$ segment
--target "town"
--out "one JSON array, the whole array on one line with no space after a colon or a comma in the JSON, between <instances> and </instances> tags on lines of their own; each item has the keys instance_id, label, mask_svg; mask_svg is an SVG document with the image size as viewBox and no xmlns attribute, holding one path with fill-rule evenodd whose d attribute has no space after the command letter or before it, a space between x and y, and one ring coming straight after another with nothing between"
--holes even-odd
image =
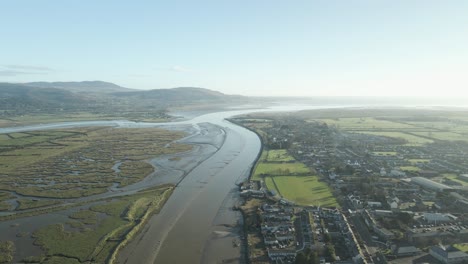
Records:
<instances>
[{"instance_id":1,"label":"town","mask_svg":"<svg viewBox=\"0 0 468 264\"><path fill-rule=\"evenodd\" d=\"M264 148L249 181L241 185L241 194L244 198L244 204L240 207L244 214L248 252L250 263L463 263L468 261L468 221L466 217L468 198L468 143L464 138L468 130L468 123L455 115L449 118L442 118L446 113L412 112L402 115L401 111L391 110L384 113L364 115L361 111L343 110L348 116L337 118L338 113L331 111L325 113L305 112L294 114L259 114L239 117L230 120L255 132L261 137Z\"/></svg>"}]
</instances>

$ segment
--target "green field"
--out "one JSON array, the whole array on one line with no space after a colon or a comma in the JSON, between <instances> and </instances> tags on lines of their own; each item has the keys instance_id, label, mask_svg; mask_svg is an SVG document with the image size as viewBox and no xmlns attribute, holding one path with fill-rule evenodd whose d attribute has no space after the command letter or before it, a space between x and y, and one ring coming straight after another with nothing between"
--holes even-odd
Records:
<instances>
[{"instance_id":1,"label":"green field","mask_svg":"<svg viewBox=\"0 0 468 264\"><path fill-rule=\"evenodd\" d=\"M412 164L413 165L415 165L423 163L429 163L430 161L430 159L408 159L408 162Z\"/></svg>"},{"instance_id":2,"label":"green field","mask_svg":"<svg viewBox=\"0 0 468 264\"><path fill-rule=\"evenodd\" d=\"M321 121L331 125L335 126L340 129L351 131L352 130L393 130L397 131L406 130L414 130L416 127L412 125L395 122L384 120L380 120L375 118L369 117L365 117L361 118L347 118L325 119L314 119L314 121Z\"/></svg>"},{"instance_id":3,"label":"green field","mask_svg":"<svg viewBox=\"0 0 468 264\"><path fill-rule=\"evenodd\" d=\"M410 134L399 132L394 132L384 131L380 132L370 131L357 131L358 133L365 134L394 138L398 138L403 139L407 141L406 145L413 146L418 146L429 143L433 143L433 140L428 139L421 137L415 136Z\"/></svg>"},{"instance_id":4,"label":"green field","mask_svg":"<svg viewBox=\"0 0 468 264\"><path fill-rule=\"evenodd\" d=\"M435 132L432 131L428 132L414 132L413 134L419 135L432 138L437 140L456 141L463 141L468 142L468 136L465 131L464 134L453 132Z\"/></svg>"},{"instance_id":5,"label":"green field","mask_svg":"<svg viewBox=\"0 0 468 264\"><path fill-rule=\"evenodd\" d=\"M321 182L317 176L274 176L273 178L278 188L279 193L286 199L294 202L300 205L311 205L329 207L337 207L338 204L326 182Z\"/></svg>"},{"instance_id":6,"label":"green field","mask_svg":"<svg viewBox=\"0 0 468 264\"><path fill-rule=\"evenodd\" d=\"M297 174L310 173L310 169L305 166L304 164L295 162L297 163L262 163L258 164L256 168L255 173L256 176L267 175L280 175Z\"/></svg>"},{"instance_id":7,"label":"green field","mask_svg":"<svg viewBox=\"0 0 468 264\"><path fill-rule=\"evenodd\" d=\"M460 178L455 174L442 174L443 178L445 178L459 183L463 186L468 186L468 182L463 179L464 178Z\"/></svg>"},{"instance_id":8,"label":"green field","mask_svg":"<svg viewBox=\"0 0 468 264\"><path fill-rule=\"evenodd\" d=\"M458 249L465 252L468 252L468 243L457 243L459 244L454 244L453 246Z\"/></svg>"},{"instance_id":9,"label":"green field","mask_svg":"<svg viewBox=\"0 0 468 264\"><path fill-rule=\"evenodd\" d=\"M293 162L296 160L288 154L286 150L264 150L261 155L256 165L254 172L252 176L252 180L261 180L264 176L275 175L286 175L309 174L311 170L303 164L298 162Z\"/></svg>"},{"instance_id":10,"label":"green field","mask_svg":"<svg viewBox=\"0 0 468 264\"><path fill-rule=\"evenodd\" d=\"M274 191L277 195L281 195L277 188L276 187L274 182L273 181L273 177L265 177L264 180L266 185L269 190Z\"/></svg>"},{"instance_id":11,"label":"green field","mask_svg":"<svg viewBox=\"0 0 468 264\"><path fill-rule=\"evenodd\" d=\"M328 186L325 182L321 182L317 176L311 176L311 170L302 163L296 161L293 157L288 154L286 150L272 150L268 151L264 150L256 166L252 179L255 180L264 180L268 189L273 191L284 198L300 205L319 205L329 207L338 207L337 202Z\"/></svg>"},{"instance_id":12,"label":"green field","mask_svg":"<svg viewBox=\"0 0 468 264\"><path fill-rule=\"evenodd\" d=\"M403 166L399 168L401 169L400 170L408 172L419 172L420 170L421 169L415 166Z\"/></svg>"},{"instance_id":13,"label":"green field","mask_svg":"<svg viewBox=\"0 0 468 264\"><path fill-rule=\"evenodd\" d=\"M432 112L433 116L429 117L434 121L414 121L418 119L425 119L418 116L410 119L411 113L404 114L397 111L387 110L380 113L376 109L375 113L369 112L355 111L357 115L359 113L364 117L322 118L306 119L310 122L320 121L345 131L357 132L367 134L378 135L404 139L408 141L408 145L420 145L433 142L433 140L462 141L468 142L468 124L466 124L467 119L464 112ZM348 115L354 111L349 111L342 112L342 115ZM334 114L328 113L333 116L338 114L340 110L334 110ZM413 114L420 114L418 111L412 110ZM312 116L317 114L308 113Z\"/></svg>"},{"instance_id":14,"label":"green field","mask_svg":"<svg viewBox=\"0 0 468 264\"><path fill-rule=\"evenodd\" d=\"M269 162L292 162L296 160L284 149L280 149L278 150L270 150L265 153L267 153L265 159Z\"/></svg>"}]
</instances>

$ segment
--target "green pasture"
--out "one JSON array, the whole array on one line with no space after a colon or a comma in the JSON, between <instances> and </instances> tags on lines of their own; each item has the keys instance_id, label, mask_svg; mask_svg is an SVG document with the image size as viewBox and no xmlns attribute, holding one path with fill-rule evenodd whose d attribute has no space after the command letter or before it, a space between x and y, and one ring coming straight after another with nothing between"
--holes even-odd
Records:
<instances>
[{"instance_id":1,"label":"green pasture","mask_svg":"<svg viewBox=\"0 0 468 264\"><path fill-rule=\"evenodd\" d=\"M420 170L421 169L415 166L402 166L401 165L400 170L408 172L419 172Z\"/></svg>"},{"instance_id":2,"label":"green pasture","mask_svg":"<svg viewBox=\"0 0 468 264\"><path fill-rule=\"evenodd\" d=\"M279 149L277 150L268 150L266 156L266 161L271 162L291 162L296 160L284 149Z\"/></svg>"},{"instance_id":3,"label":"green pasture","mask_svg":"<svg viewBox=\"0 0 468 264\"><path fill-rule=\"evenodd\" d=\"M405 133L399 132L381 131L383 132L367 131L356 131L357 133L373 135L394 138L398 138L406 140L408 145L418 146L430 143L433 143L433 140L428 139Z\"/></svg>"},{"instance_id":4,"label":"green pasture","mask_svg":"<svg viewBox=\"0 0 468 264\"><path fill-rule=\"evenodd\" d=\"M347 118L325 119L313 119L316 121L321 121L327 123L327 125L333 125L341 129L346 130L395 130L399 131L404 130L411 130L415 129L415 126L401 123L384 120L380 120L375 118L369 117L365 117L361 118Z\"/></svg>"},{"instance_id":5,"label":"green pasture","mask_svg":"<svg viewBox=\"0 0 468 264\"><path fill-rule=\"evenodd\" d=\"M428 159L408 159L407 161L413 165L415 165L423 163L428 163L432 160Z\"/></svg>"},{"instance_id":6,"label":"green pasture","mask_svg":"<svg viewBox=\"0 0 468 264\"><path fill-rule=\"evenodd\" d=\"M414 134L431 138L438 140L451 141L464 141L468 142L468 134L462 134L454 132L441 132L437 131L439 132L416 132L412 133Z\"/></svg>"},{"instance_id":7,"label":"green pasture","mask_svg":"<svg viewBox=\"0 0 468 264\"><path fill-rule=\"evenodd\" d=\"M453 246L458 249L464 252L468 252L468 243L457 243L459 244L454 244Z\"/></svg>"},{"instance_id":8,"label":"green pasture","mask_svg":"<svg viewBox=\"0 0 468 264\"><path fill-rule=\"evenodd\" d=\"M275 176L272 177L278 188L278 190L285 199L292 201L300 205L311 205L329 207L337 207L338 204L326 182L321 182L317 176Z\"/></svg>"},{"instance_id":9,"label":"green pasture","mask_svg":"<svg viewBox=\"0 0 468 264\"><path fill-rule=\"evenodd\" d=\"M459 183L463 186L468 186L468 181L460 177L459 177L455 174L450 174L446 173L448 174L442 174L442 177Z\"/></svg>"},{"instance_id":10,"label":"green pasture","mask_svg":"<svg viewBox=\"0 0 468 264\"><path fill-rule=\"evenodd\" d=\"M297 163L259 163L256 167L254 175L254 178L258 178L263 175L280 175L297 174L310 173L310 169L303 164L301 163L295 162Z\"/></svg>"}]
</instances>

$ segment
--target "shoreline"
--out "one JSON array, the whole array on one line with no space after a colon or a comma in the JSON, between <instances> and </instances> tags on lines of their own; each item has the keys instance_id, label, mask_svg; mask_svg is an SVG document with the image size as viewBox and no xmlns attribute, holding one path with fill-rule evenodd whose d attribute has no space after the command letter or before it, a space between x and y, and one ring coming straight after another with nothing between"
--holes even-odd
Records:
<instances>
[{"instance_id":1,"label":"shoreline","mask_svg":"<svg viewBox=\"0 0 468 264\"><path fill-rule=\"evenodd\" d=\"M69 212L75 208L87 207L90 204L115 198L119 199L121 197L156 187L169 185L174 186L181 182L188 173L214 154L219 148L225 140L225 132L223 132L221 127L207 123L197 125L198 130L191 126L187 125L167 126L161 128L174 131L184 131L188 135L171 143L191 144L193 148L187 151L159 156L148 161L152 165L157 160L157 170L149 174L140 182L120 188L111 188L105 193L80 198L60 199L65 202L63 205L38 208L2 216L2 220L0 224L1 229L5 228L9 237L16 238L15 233L17 228L13 229L10 226L17 226L16 223L22 223L39 219L42 224L66 221L66 218L49 221L57 215L62 215L62 212ZM15 261L19 261L25 256L23 254L15 256ZM147 224L146 220L136 233L139 233L142 228ZM33 233L32 227L25 229L29 233ZM22 231L28 225L20 224ZM31 247L34 247L33 240L31 240ZM180 171L174 171L175 166ZM176 157L181 159L172 159ZM170 196L164 202L163 206ZM159 208L156 213L161 210Z\"/></svg>"},{"instance_id":2,"label":"shoreline","mask_svg":"<svg viewBox=\"0 0 468 264\"><path fill-rule=\"evenodd\" d=\"M152 263L156 261L162 263L186 263L190 262L213 263L227 262L238 263L245 263L246 258L245 247L239 246L237 241L242 240L243 218L241 212L232 210L235 204L240 202L239 188L238 184L248 179L255 164L253 161L259 157L259 150L261 146L258 136L245 128L226 120L216 119L220 121L209 123L225 131L226 137L222 147L216 151L213 155L197 166L179 183L159 214L153 215L141 231L119 254L118 263ZM178 253L183 248L185 254Z\"/></svg>"},{"instance_id":3,"label":"shoreline","mask_svg":"<svg viewBox=\"0 0 468 264\"><path fill-rule=\"evenodd\" d=\"M241 258L243 258L246 264L250 264L251 262L250 258L250 254L248 242L248 233L247 229L248 227L245 220L246 218L246 212L242 208L242 206L239 206L239 211L241 212L242 220L242 227L240 230L242 238L241 241L242 241L241 246L242 248L241 253L243 252L244 256L241 255ZM264 149L264 145L262 137L254 130L250 128L241 125L241 124L230 118L229 117L228 121L239 126L244 128L252 132L259 138L260 142L260 149L258 154L254 161L252 166L251 166L247 180L250 181L258 162L262 155ZM246 199L239 197L239 202L245 205Z\"/></svg>"}]
</instances>

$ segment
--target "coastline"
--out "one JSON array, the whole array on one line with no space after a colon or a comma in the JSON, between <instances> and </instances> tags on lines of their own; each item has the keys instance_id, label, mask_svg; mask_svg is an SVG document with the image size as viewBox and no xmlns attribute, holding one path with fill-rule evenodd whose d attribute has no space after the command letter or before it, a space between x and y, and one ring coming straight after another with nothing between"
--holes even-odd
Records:
<instances>
[{"instance_id":1,"label":"coastline","mask_svg":"<svg viewBox=\"0 0 468 264\"><path fill-rule=\"evenodd\" d=\"M245 220L246 218L246 212L240 206L239 208L242 218L242 227L240 231L241 241L244 243L241 243L242 250L241 251L242 255L241 256L244 260L246 264L250 264L251 262L250 258L250 254L248 242L248 230L247 232L248 227ZM250 128L243 126L238 122L229 117L228 121L234 124L244 128L252 132L259 138L260 142L260 149L257 156L254 161L250 169L249 174L247 180L250 181L258 162L262 155L264 148L264 143L262 137L254 130ZM239 196L240 202L243 206L245 203L245 199L240 197Z\"/></svg>"}]
</instances>

